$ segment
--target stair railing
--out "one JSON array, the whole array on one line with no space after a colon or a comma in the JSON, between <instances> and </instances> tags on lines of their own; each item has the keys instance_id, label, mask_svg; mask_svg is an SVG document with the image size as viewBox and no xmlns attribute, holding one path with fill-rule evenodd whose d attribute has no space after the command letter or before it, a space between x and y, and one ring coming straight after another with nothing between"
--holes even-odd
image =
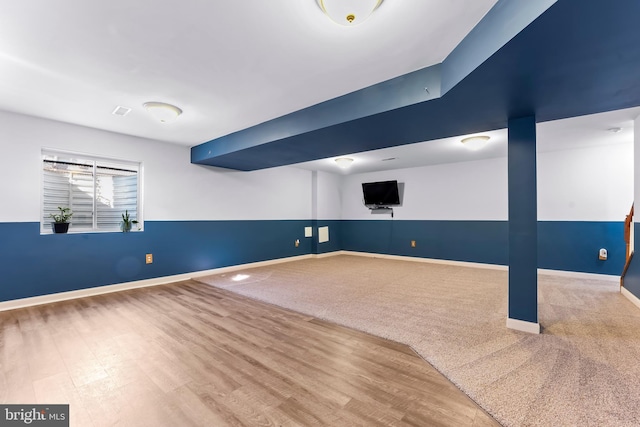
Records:
<instances>
[{"instance_id":1,"label":"stair railing","mask_svg":"<svg viewBox=\"0 0 640 427\"><path fill-rule=\"evenodd\" d=\"M634 211L634 204L632 204L629 214L625 217L624 232L624 238L626 245L626 256L625 265L623 271L621 275L620 282L621 287L624 286L624 277L626 273L634 253L634 249L632 245L632 230Z\"/></svg>"}]
</instances>

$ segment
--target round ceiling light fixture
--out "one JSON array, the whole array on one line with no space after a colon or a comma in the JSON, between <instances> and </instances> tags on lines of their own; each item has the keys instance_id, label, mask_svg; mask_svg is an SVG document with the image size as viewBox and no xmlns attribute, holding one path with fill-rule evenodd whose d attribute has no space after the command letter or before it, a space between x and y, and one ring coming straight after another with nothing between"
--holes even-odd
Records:
<instances>
[{"instance_id":1,"label":"round ceiling light fixture","mask_svg":"<svg viewBox=\"0 0 640 427\"><path fill-rule=\"evenodd\" d=\"M353 163L354 159L346 157L342 157L334 159L336 163L341 169L345 169L349 167Z\"/></svg>"},{"instance_id":2,"label":"round ceiling light fixture","mask_svg":"<svg viewBox=\"0 0 640 427\"><path fill-rule=\"evenodd\" d=\"M327 16L335 22L344 26L353 26L365 21L371 14L381 4L383 0L317 0L320 7Z\"/></svg>"},{"instance_id":3,"label":"round ceiling light fixture","mask_svg":"<svg viewBox=\"0 0 640 427\"><path fill-rule=\"evenodd\" d=\"M148 111L157 119L161 122L165 123L170 122L176 119L182 113L181 109L173 105L167 103L159 102L147 102L143 104L143 105L147 111Z\"/></svg>"},{"instance_id":4,"label":"round ceiling light fixture","mask_svg":"<svg viewBox=\"0 0 640 427\"><path fill-rule=\"evenodd\" d=\"M479 150L485 146L490 138L491 137L482 135L480 136L474 136L465 138L460 141L464 146L466 148L473 151Z\"/></svg>"}]
</instances>

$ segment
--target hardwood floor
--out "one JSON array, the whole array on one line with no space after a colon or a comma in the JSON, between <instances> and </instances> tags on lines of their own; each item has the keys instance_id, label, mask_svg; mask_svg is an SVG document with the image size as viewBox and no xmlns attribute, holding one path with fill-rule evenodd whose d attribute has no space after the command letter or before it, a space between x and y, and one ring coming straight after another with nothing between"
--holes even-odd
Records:
<instances>
[{"instance_id":1,"label":"hardwood floor","mask_svg":"<svg viewBox=\"0 0 640 427\"><path fill-rule=\"evenodd\" d=\"M193 281L140 289L0 313L0 403L70 403L71 425L80 426L420 426L495 426L499 425L445 378L406 346L256 301Z\"/></svg>"}]
</instances>

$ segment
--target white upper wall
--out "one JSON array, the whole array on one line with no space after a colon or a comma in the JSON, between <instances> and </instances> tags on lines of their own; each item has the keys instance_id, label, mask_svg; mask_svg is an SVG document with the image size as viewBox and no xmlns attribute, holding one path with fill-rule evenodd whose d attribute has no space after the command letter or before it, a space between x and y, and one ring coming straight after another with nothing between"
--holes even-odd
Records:
<instances>
[{"instance_id":1,"label":"white upper wall","mask_svg":"<svg viewBox=\"0 0 640 427\"><path fill-rule=\"evenodd\" d=\"M317 171L317 188L318 196L317 219L330 220L342 219L342 176L322 171Z\"/></svg>"},{"instance_id":2,"label":"white upper wall","mask_svg":"<svg viewBox=\"0 0 640 427\"><path fill-rule=\"evenodd\" d=\"M402 206L394 208L394 219L403 220L507 220L507 158L500 158L478 161L447 164L352 175L343 178L342 219L386 219L385 215L372 215L370 210L364 206L361 183L368 182L395 180L404 185L404 193L401 197Z\"/></svg>"},{"instance_id":3,"label":"white upper wall","mask_svg":"<svg viewBox=\"0 0 640 427\"><path fill-rule=\"evenodd\" d=\"M311 215L311 172L291 167L284 167L252 172L239 172L194 165L190 163L190 151L188 147L113 133L11 113L0 112L0 127L2 134L0 145L5 156L0 173L0 178L4 184L0 187L0 198L5 208L0 210L0 222L38 222L40 217L41 187L41 148L47 148L143 162L144 220L250 220L273 219L309 219Z\"/></svg>"},{"instance_id":4,"label":"white upper wall","mask_svg":"<svg viewBox=\"0 0 640 427\"><path fill-rule=\"evenodd\" d=\"M343 178L342 219L387 219L386 215L373 215L363 204L361 183L396 179L405 186L402 206L394 208L394 218L412 220L508 220L507 157L502 158L351 175ZM632 142L559 151L537 153L538 220L543 221L623 221L630 208L634 196L633 147Z\"/></svg>"},{"instance_id":5,"label":"white upper wall","mask_svg":"<svg viewBox=\"0 0 640 427\"><path fill-rule=\"evenodd\" d=\"M620 144L604 145L568 150L538 153L537 164L538 184L538 219L542 221L623 221L631 206L634 197L633 142Z\"/></svg>"},{"instance_id":6,"label":"white upper wall","mask_svg":"<svg viewBox=\"0 0 640 427\"><path fill-rule=\"evenodd\" d=\"M192 165L188 147L144 139L0 111L1 147L6 155L0 173L0 197L5 208L0 211L0 222L40 221L41 148L48 148L144 162L144 220L221 220L312 219L312 172L294 167L284 167L252 172L238 172ZM493 159L342 176L325 172L317 172L317 219L379 219L387 217L373 214L363 205L361 183L395 179L404 184L403 206L395 208L395 219L454 220L508 220L507 187L507 158ZM538 219L545 221L623 221L633 200L633 142L538 153Z\"/></svg>"}]
</instances>

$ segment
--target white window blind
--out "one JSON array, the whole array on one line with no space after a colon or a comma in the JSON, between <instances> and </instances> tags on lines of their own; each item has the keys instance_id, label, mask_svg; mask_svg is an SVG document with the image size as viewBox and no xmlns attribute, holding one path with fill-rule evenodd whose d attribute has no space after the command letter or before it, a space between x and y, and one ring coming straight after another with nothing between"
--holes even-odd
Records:
<instances>
[{"instance_id":1,"label":"white window blind","mask_svg":"<svg viewBox=\"0 0 640 427\"><path fill-rule=\"evenodd\" d=\"M58 207L69 207L73 213L69 230L73 232L92 231L119 231L123 213L128 212L131 219L139 221L137 229L142 227L139 191L140 163L108 159L94 158L50 151L43 151L43 191L41 229L41 233L50 233L52 220L50 214L58 213Z\"/></svg>"}]
</instances>

